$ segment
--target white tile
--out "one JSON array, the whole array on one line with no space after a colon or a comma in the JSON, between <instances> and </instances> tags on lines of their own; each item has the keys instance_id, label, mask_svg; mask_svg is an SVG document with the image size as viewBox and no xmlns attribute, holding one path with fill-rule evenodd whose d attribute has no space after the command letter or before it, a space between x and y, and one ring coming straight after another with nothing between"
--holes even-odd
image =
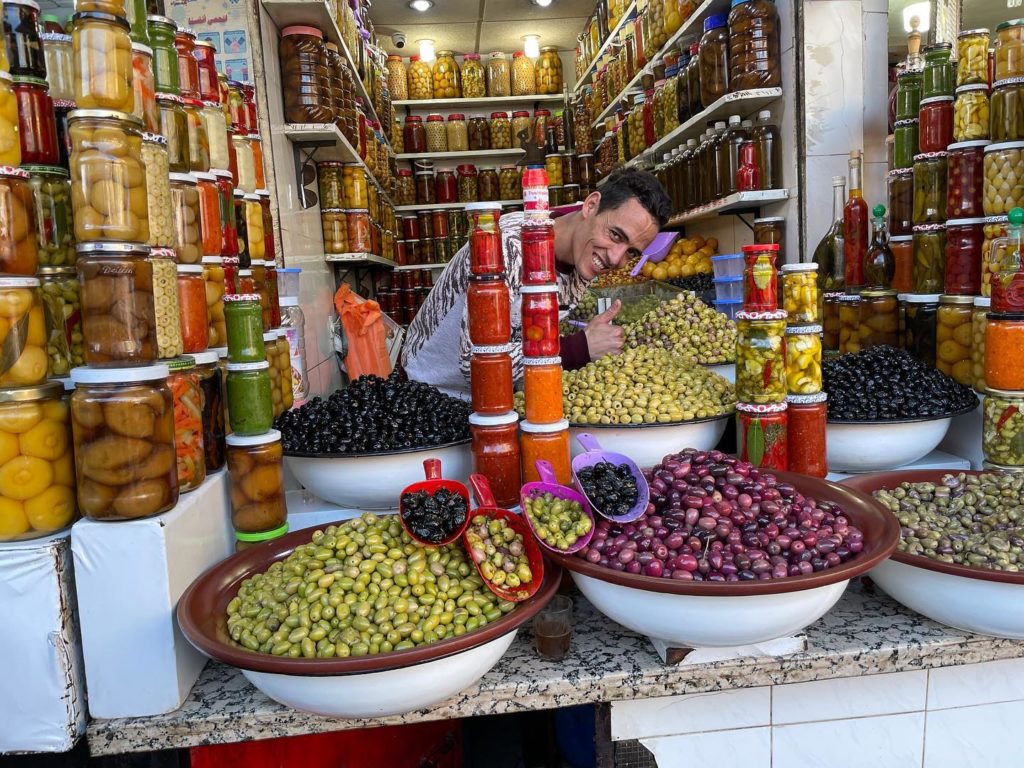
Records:
<instances>
[{"instance_id":1,"label":"white tile","mask_svg":"<svg viewBox=\"0 0 1024 768\"><path fill-rule=\"evenodd\" d=\"M611 736L613 741L639 739L643 738L766 725L770 724L770 686L629 701L613 702L611 716Z\"/></svg>"},{"instance_id":2,"label":"white tile","mask_svg":"<svg viewBox=\"0 0 1024 768\"><path fill-rule=\"evenodd\" d=\"M1024 659L1011 659L983 663L933 669L929 673L927 708L933 710L993 703L1024 700Z\"/></svg>"},{"instance_id":3,"label":"white tile","mask_svg":"<svg viewBox=\"0 0 1024 768\"><path fill-rule=\"evenodd\" d=\"M888 15L889 7L889 0L861 0L862 10L865 14L879 14Z\"/></svg>"},{"instance_id":4,"label":"white tile","mask_svg":"<svg viewBox=\"0 0 1024 768\"><path fill-rule=\"evenodd\" d=\"M863 182L864 186L863 193L865 199L868 204L869 211L879 204L887 205L887 191L886 180L888 168L886 162L863 162Z\"/></svg>"},{"instance_id":5,"label":"white tile","mask_svg":"<svg viewBox=\"0 0 1024 768\"><path fill-rule=\"evenodd\" d=\"M810 768L820 766L831 768L915 768L921 764L924 733L924 713L907 714L772 727L772 768Z\"/></svg>"},{"instance_id":6,"label":"white tile","mask_svg":"<svg viewBox=\"0 0 1024 768\"><path fill-rule=\"evenodd\" d=\"M832 210L833 193L832 180L833 176L848 176L848 154L843 154L824 156L807 156L805 162L805 193L803 202L806 213L806 234L805 241L809 259L814 249L833 223Z\"/></svg>"},{"instance_id":7,"label":"white tile","mask_svg":"<svg viewBox=\"0 0 1024 768\"><path fill-rule=\"evenodd\" d=\"M1024 728L1020 727L1024 719L1024 701L927 712L927 734L925 744L924 768L1016 768L1024 762Z\"/></svg>"},{"instance_id":8,"label":"white tile","mask_svg":"<svg viewBox=\"0 0 1024 768\"><path fill-rule=\"evenodd\" d=\"M659 768L693 768L700 765L741 765L745 768L771 768L771 736L769 727L710 732L690 735L645 739L640 742L654 754Z\"/></svg>"},{"instance_id":9,"label":"white tile","mask_svg":"<svg viewBox=\"0 0 1024 768\"><path fill-rule=\"evenodd\" d=\"M865 13L862 18L864 38L864 92L863 129L865 158L869 162L886 160L885 139L888 133L888 102L887 95L889 91L887 43L888 39L888 14L876 13Z\"/></svg>"},{"instance_id":10,"label":"white tile","mask_svg":"<svg viewBox=\"0 0 1024 768\"><path fill-rule=\"evenodd\" d=\"M927 671L913 671L900 673L867 675L856 677L774 686L772 700L772 725L813 722L921 711L926 707Z\"/></svg>"},{"instance_id":11,"label":"white tile","mask_svg":"<svg viewBox=\"0 0 1024 768\"><path fill-rule=\"evenodd\" d=\"M829 2L811 2L804 5L804 28L814 32L804 40L804 102L806 106L806 150L808 154L840 154L863 144L862 126L864 93L863 82L863 32L860 3L849 0L833 0Z\"/></svg>"}]
</instances>

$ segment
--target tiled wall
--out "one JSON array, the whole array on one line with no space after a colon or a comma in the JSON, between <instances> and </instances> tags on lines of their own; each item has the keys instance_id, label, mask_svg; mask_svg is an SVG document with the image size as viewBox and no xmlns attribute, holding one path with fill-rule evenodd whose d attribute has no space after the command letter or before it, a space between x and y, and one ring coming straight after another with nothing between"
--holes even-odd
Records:
<instances>
[{"instance_id":1,"label":"tiled wall","mask_svg":"<svg viewBox=\"0 0 1024 768\"><path fill-rule=\"evenodd\" d=\"M1024 684L1024 660L1015 659L972 665L717 692L612 704L612 740L621 741L637 739L654 753L659 768L683 768L701 764L742 765L746 768L985 768L1018 768L1024 764Z\"/></svg>"}]
</instances>

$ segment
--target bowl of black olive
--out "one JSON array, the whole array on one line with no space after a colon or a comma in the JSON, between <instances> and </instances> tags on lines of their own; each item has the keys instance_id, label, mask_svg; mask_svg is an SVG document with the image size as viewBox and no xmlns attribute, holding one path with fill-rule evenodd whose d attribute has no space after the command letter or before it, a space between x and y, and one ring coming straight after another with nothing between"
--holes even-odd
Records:
<instances>
[{"instance_id":1,"label":"bowl of black olive","mask_svg":"<svg viewBox=\"0 0 1024 768\"><path fill-rule=\"evenodd\" d=\"M318 397L279 416L274 426L281 431L286 463L299 482L312 493L343 508L365 510L398 510L400 489L423 480L424 459L440 459L447 478L461 482L467 479L473 468L468 421L470 405L427 384L407 380L394 373L386 379L365 375L324 399Z\"/></svg>"},{"instance_id":2,"label":"bowl of black olive","mask_svg":"<svg viewBox=\"0 0 1024 768\"><path fill-rule=\"evenodd\" d=\"M827 360L823 366L823 386L828 395L827 455L829 469L837 472L860 473L900 468L919 460L931 453L944 438L954 417L977 408L978 399L970 387L965 386L904 350L881 346Z\"/></svg>"}]
</instances>

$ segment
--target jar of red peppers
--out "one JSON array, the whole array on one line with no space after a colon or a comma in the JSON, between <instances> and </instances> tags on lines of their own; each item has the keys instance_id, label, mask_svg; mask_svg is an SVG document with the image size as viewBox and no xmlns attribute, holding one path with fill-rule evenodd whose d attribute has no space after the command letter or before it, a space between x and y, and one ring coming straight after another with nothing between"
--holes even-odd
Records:
<instances>
[{"instance_id":1,"label":"jar of red peppers","mask_svg":"<svg viewBox=\"0 0 1024 768\"><path fill-rule=\"evenodd\" d=\"M473 346L470 362L470 376L472 404L474 412L489 415L504 414L513 410L513 370L511 354L513 345Z\"/></svg>"},{"instance_id":2,"label":"jar of red peppers","mask_svg":"<svg viewBox=\"0 0 1024 768\"><path fill-rule=\"evenodd\" d=\"M458 189L456 177L454 171L450 168L438 168L434 181L436 202L440 204L450 204L458 201Z\"/></svg>"},{"instance_id":3,"label":"jar of red peppers","mask_svg":"<svg viewBox=\"0 0 1024 768\"><path fill-rule=\"evenodd\" d=\"M199 76L198 63L194 55L196 38L195 33L190 29L178 29L175 35L174 43L178 59L178 67L180 94L184 99L200 99Z\"/></svg>"},{"instance_id":4,"label":"jar of red peppers","mask_svg":"<svg viewBox=\"0 0 1024 768\"><path fill-rule=\"evenodd\" d=\"M470 260L471 270L474 275L496 275L504 272L504 264L499 224L500 206L489 203L471 203L465 207L470 219Z\"/></svg>"},{"instance_id":5,"label":"jar of red peppers","mask_svg":"<svg viewBox=\"0 0 1024 768\"><path fill-rule=\"evenodd\" d=\"M958 142L948 146L947 159L947 199L946 214L947 218L970 218L983 216L983 198L984 182L983 161L985 149L990 142L983 140Z\"/></svg>"},{"instance_id":6,"label":"jar of red peppers","mask_svg":"<svg viewBox=\"0 0 1024 768\"><path fill-rule=\"evenodd\" d=\"M475 345L484 346L509 344L511 336L510 309L510 297L508 287L502 277L471 277L467 293L468 320L470 340ZM557 310L556 312L556 333L557 331Z\"/></svg>"},{"instance_id":7,"label":"jar of red peppers","mask_svg":"<svg viewBox=\"0 0 1024 768\"><path fill-rule=\"evenodd\" d=\"M206 294L206 286L202 265L178 264L177 269L178 306L183 347L183 351L187 354L205 351L208 347L210 322Z\"/></svg>"},{"instance_id":8,"label":"jar of red peppers","mask_svg":"<svg viewBox=\"0 0 1024 768\"><path fill-rule=\"evenodd\" d=\"M521 318L522 324L523 354L528 357L547 357L558 356L560 349L558 319L558 287L550 286L524 285L521 290L522 298Z\"/></svg>"},{"instance_id":9,"label":"jar of red peppers","mask_svg":"<svg viewBox=\"0 0 1024 768\"><path fill-rule=\"evenodd\" d=\"M964 218L947 220L945 251L944 294L975 295L981 291L981 251L984 238L983 232L984 218Z\"/></svg>"},{"instance_id":10,"label":"jar of red peppers","mask_svg":"<svg viewBox=\"0 0 1024 768\"><path fill-rule=\"evenodd\" d=\"M49 93L49 87L44 79L31 77L14 77L13 88L18 108L18 132L21 150L21 162L25 164L56 165L59 161L59 150L52 102Z\"/></svg>"},{"instance_id":11,"label":"jar of red peppers","mask_svg":"<svg viewBox=\"0 0 1024 768\"><path fill-rule=\"evenodd\" d=\"M471 413L469 420L475 471L485 476L488 480L498 507L511 507L518 504L522 477L517 423L519 418L514 411L503 415L493 416Z\"/></svg>"},{"instance_id":12,"label":"jar of red peppers","mask_svg":"<svg viewBox=\"0 0 1024 768\"><path fill-rule=\"evenodd\" d=\"M741 460L750 462L756 467L785 471L789 469L788 456L788 425L787 402L757 404L737 403L737 454Z\"/></svg>"},{"instance_id":13,"label":"jar of red peppers","mask_svg":"<svg viewBox=\"0 0 1024 768\"><path fill-rule=\"evenodd\" d=\"M772 312L778 309L778 276L775 262L779 251L779 244L759 244L742 246L745 262L744 312Z\"/></svg>"},{"instance_id":14,"label":"jar of red peppers","mask_svg":"<svg viewBox=\"0 0 1024 768\"><path fill-rule=\"evenodd\" d=\"M528 226L524 226L521 231L521 238L523 262L523 285L553 284L556 280L553 222L549 220Z\"/></svg>"},{"instance_id":15,"label":"jar of red peppers","mask_svg":"<svg viewBox=\"0 0 1024 768\"><path fill-rule=\"evenodd\" d=\"M913 235L890 236L889 247L893 254L895 263L895 269L891 287L899 293L904 293L912 291L913 273L913 259L914 255L913 242Z\"/></svg>"},{"instance_id":16,"label":"jar of red peppers","mask_svg":"<svg viewBox=\"0 0 1024 768\"><path fill-rule=\"evenodd\" d=\"M788 471L823 478L828 474L826 445L827 401L827 393L821 393L806 395L790 395L787 399L788 409L787 439L788 447Z\"/></svg>"},{"instance_id":17,"label":"jar of red peppers","mask_svg":"<svg viewBox=\"0 0 1024 768\"><path fill-rule=\"evenodd\" d=\"M406 153L425 153L427 150L425 129L423 125L422 116L410 115L405 118L403 130L403 140L404 148Z\"/></svg>"},{"instance_id":18,"label":"jar of red peppers","mask_svg":"<svg viewBox=\"0 0 1024 768\"><path fill-rule=\"evenodd\" d=\"M919 145L921 153L940 152L946 151L948 146L953 143L953 96L936 96L935 97L922 99L920 105Z\"/></svg>"}]
</instances>

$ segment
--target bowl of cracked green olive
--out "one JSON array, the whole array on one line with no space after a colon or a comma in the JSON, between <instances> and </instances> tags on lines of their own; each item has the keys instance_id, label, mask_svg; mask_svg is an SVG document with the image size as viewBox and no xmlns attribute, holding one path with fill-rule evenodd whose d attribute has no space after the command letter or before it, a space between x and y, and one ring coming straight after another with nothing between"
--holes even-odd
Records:
<instances>
[{"instance_id":1,"label":"bowl of cracked green olive","mask_svg":"<svg viewBox=\"0 0 1024 768\"><path fill-rule=\"evenodd\" d=\"M939 470L909 470L862 475L846 480L843 484L872 495L901 521L901 540L892 557L870 571L871 578L895 600L933 620L968 632L1024 640L1024 473L954 472Z\"/></svg>"},{"instance_id":2,"label":"bowl of cracked green olive","mask_svg":"<svg viewBox=\"0 0 1024 768\"><path fill-rule=\"evenodd\" d=\"M185 637L206 656L238 668L247 679L270 698L295 709L329 717L364 718L396 715L435 705L476 682L496 664L514 640L518 627L533 617L552 597L562 576L559 567L547 567L540 590L521 603L504 602L485 586L460 543L433 548L416 543L403 531L397 516L364 515L317 531L302 530L236 554L205 573L186 590L176 612Z\"/></svg>"}]
</instances>

